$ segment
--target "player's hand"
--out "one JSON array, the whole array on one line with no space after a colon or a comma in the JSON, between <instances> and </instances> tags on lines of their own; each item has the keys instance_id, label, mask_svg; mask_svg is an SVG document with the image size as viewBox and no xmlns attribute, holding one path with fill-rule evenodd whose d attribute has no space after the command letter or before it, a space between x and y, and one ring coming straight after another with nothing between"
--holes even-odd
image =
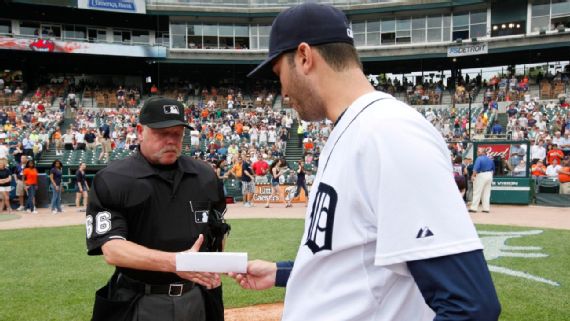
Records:
<instances>
[{"instance_id":1,"label":"player's hand","mask_svg":"<svg viewBox=\"0 0 570 321\"><path fill-rule=\"evenodd\" d=\"M275 284L277 268L276 264L277 263L259 260L249 261L246 274L232 273L227 274L236 280L236 281L243 289L260 290L264 290L273 287Z\"/></svg>"},{"instance_id":2,"label":"player's hand","mask_svg":"<svg viewBox=\"0 0 570 321\"><path fill-rule=\"evenodd\" d=\"M182 278L196 283L202 285L208 289L212 289L217 287L221 285L221 280L219 274L215 273L205 272L187 272L179 271L175 273ZM198 252L204 240L203 234L200 234L198 238L194 244L190 249L184 252Z\"/></svg>"}]
</instances>

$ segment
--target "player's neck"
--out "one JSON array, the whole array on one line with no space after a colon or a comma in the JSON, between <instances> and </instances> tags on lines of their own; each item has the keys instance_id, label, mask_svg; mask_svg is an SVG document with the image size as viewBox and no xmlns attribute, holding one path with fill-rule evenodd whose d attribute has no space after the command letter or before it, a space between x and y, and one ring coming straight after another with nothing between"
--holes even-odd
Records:
<instances>
[{"instance_id":1,"label":"player's neck","mask_svg":"<svg viewBox=\"0 0 570 321\"><path fill-rule=\"evenodd\" d=\"M354 101L363 95L374 91L374 89L359 68L353 68L343 72L334 72L334 74L329 77L324 77L324 81L323 88L326 88L323 95L327 112L327 118L333 122L336 122L338 118Z\"/></svg>"}]
</instances>

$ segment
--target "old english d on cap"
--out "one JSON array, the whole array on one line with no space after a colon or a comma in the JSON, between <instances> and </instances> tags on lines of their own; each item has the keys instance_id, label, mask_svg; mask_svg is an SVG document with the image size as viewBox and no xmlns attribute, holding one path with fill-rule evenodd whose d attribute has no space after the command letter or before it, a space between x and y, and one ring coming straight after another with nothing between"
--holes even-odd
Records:
<instances>
[{"instance_id":1,"label":"old english d on cap","mask_svg":"<svg viewBox=\"0 0 570 321\"><path fill-rule=\"evenodd\" d=\"M162 97L153 97L146 100L140 112L139 119L139 123L147 126L151 128L165 128L177 126L184 126L191 129L193 128L186 123L184 112L184 105L176 100Z\"/></svg>"},{"instance_id":2,"label":"old english d on cap","mask_svg":"<svg viewBox=\"0 0 570 321\"><path fill-rule=\"evenodd\" d=\"M305 42L311 45L316 45L329 43L342 42L354 45L353 34L346 16L342 11L332 6L313 3L306 3L285 10L278 15L273 22L270 34L268 57L252 71L247 75L248 77L271 78L275 77L271 70L273 61L285 52L296 49L300 43Z\"/></svg>"}]
</instances>

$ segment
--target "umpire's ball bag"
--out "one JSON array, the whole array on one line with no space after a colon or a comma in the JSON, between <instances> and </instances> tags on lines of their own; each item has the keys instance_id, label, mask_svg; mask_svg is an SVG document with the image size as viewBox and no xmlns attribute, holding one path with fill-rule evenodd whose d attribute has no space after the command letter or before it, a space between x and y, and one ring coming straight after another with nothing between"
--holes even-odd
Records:
<instances>
[{"instance_id":1,"label":"umpire's ball bag","mask_svg":"<svg viewBox=\"0 0 570 321\"><path fill-rule=\"evenodd\" d=\"M112 300L112 285L116 285L118 273L114 273L108 283L103 287L96 291L95 301L93 311L92 321L128 321L132 320L133 313L136 303L144 294L138 294L131 299L126 301Z\"/></svg>"}]
</instances>

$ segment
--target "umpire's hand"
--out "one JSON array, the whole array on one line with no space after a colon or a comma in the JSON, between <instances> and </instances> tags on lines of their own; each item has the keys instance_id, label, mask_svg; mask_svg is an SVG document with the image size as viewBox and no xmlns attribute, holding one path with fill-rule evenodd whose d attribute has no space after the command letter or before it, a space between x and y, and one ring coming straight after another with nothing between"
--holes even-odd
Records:
<instances>
[{"instance_id":1,"label":"umpire's hand","mask_svg":"<svg viewBox=\"0 0 570 321\"><path fill-rule=\"evenodd\" d=\"M215 273L203 272L179 272L181 271L175 273L182 278L196 283L201 285L209 289L215 288L221 285L221 280L219 274ZM198 252L204 240L204 237L201 233L198 238L192 247L192 248L184 252Z\"/></svg>"}]
</instances>

